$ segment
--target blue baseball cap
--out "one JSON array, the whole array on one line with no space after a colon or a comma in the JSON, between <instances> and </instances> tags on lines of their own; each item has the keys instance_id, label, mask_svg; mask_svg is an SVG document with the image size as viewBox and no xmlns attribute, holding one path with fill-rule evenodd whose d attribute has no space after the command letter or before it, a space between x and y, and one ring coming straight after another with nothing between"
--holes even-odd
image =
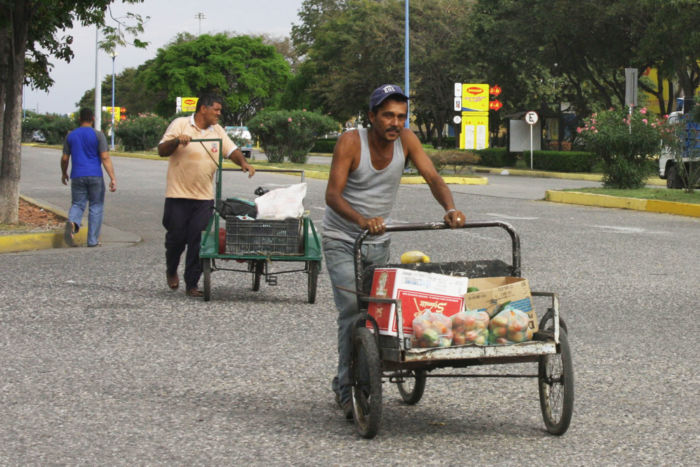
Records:
<instances>
[{"instance_id":1,"label":"blue baseball cap","mask_svg":"<svg viewBox=\"0 0 700 467\"><path fill-rule=\"evenodd\" d=\"M370 97L369 103L369 107L370 111L375 108L379 106L385 99L391 96L396 95L400 96L403 98L408 99L408 96L405 95L400 87L396 85L390 84L385 84L380 86L373 91Z\"/></svg>"}]
</instances>

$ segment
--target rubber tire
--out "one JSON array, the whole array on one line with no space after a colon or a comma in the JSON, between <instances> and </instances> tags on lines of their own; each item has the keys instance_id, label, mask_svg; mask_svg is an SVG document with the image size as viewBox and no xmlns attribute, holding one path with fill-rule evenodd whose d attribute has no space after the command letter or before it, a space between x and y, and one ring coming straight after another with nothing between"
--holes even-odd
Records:
<instances>
[{"instance_id":1,"label":"rubber tire","mask_svg":"<svg viewBox=\"0 0 700 467\"><path fill-rule=\"evenodd\" d=\"M211 301L211 275L212 271L210 258L201 258L201 263L203 279L203 297L204 301Z\"/></svg>"},{"instance_id":2,"label":"rubber tire","mask_svg":"<svg viewBox=\"0 0 700 467\"><path fill-rule=\"evenodd\" d=\"M553 332L553 323L548 322L552 320L554 311L552 308L548 308L547 311L538 325L539 329L545 330L549 326ZM560 314L559 323L560 329L562 329L568 333L568 328L565 321Z\"/></svg>"},{"instance_id":3,"label":"rubber tire","mask_svg":"<svg viewBox=\"0 0 700 467\"><path fill-rule=\"evenodd\" d=\"M316 300L317 285L319 272L320 268L320 261L308 261L308 304L314 304Z\"/></svg>"},{"instance_id":4,"label":"rubber tire","mask_svg":"<svg viewBox=\"0 0 700 467\"><path fill-rule=\"evenodd\" d=\"M666 175L666 184L668 189L679 189L683 187L682 181L681 180L676 166L673 165L668 168Z\"/></svg>"},{"instance_id":5,"label":"rubber tire","mask_svg":"<svg viewBox=\"0 0 700 467\"><path fill-rule=\"evenodd\" d=\"M540 356L538 366L538 380L540 403L542 414L547 431L551 434L559 436L566 432L570 424L573 412L574 396L574 376L571 355L566 331L560 329L559 337L560 341L558 354ZM558 364L560 368L557 382L552 382L551 364ZM561 403L561 416L555 417L552 413L552 407ZM551 391L557 387L559 391Z\"/></svg>"},{"instance_id":6,"label":"rubber tire","mask_svg":"<svg viewBox=\"0 0 700 467\"><path fill-rule=\"evenodd\" d=\"M382 375L380 359L375 337L366 327L354 328L352 353L350 365L350 374L352 387L353 416L356 429L359 435L366 439L370 439L376 436L381 422L382 410ZM369 390L369 399L365 394L365 388ZM367 373L363 379L362 375L365 369Z\"/></svg>"},{"instance_id":7,"label":"rubber tire","mask_svg":"<svg viewBox=\"0 0 700 467\"><path fill-rule=\"evenodd\" d=\"M413 388L409 389L407 382L401 383L402 382L397 383L398 389L404 403L411 405L418 403L422 398L425 388L427 376L425 370L412 370L412 376L403 379L409 379L413 380Z\"/></svg>"},{"instance_id":8,"label":"rubber tire","mask_svg":"<svg viewBox=\"0 0 700 467\"><path fill-rule=\"evenodd\" d=\"M263 276L264 268L264 261L256 260L258 261L254 261L253 271L252 288L253 291L259 291L260 287L261 279L262 274Z\"/></svg>"}]
</instances>

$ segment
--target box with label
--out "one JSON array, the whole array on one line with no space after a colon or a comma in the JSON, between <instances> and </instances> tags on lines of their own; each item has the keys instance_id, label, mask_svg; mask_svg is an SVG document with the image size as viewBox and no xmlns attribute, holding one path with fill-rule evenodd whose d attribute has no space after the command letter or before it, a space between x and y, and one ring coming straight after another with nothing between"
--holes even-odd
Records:
<instances>
[{"instance_id":1,"label":"box with label","mask_svg":"<svg viewBox=\"0 0 700 467\"><path fill-rule=\"evenodd\" d=\"M530 289L527 279L515 277L490 277L486 278L471 278L468 285L479 289L478 291L465 294L465 305L466 309L478 311L485 311L492 317L507 303L514 308L524 312L528 315L529 319L528 327L534 332L538 330L537 316L533 307Z\"/></svg>"},{"instance_id":2,"label":"box with label","mask_svg":"<svg viewBox=\"0 0 700 467\"><path fill-rule=\"evenodd\" d=\"M377 268L374 272L371 293L371 297L388 298L395 298L401 301L403 325L403 332L408 335L413 335L412 323L414 318L428 310L432 312L441 313L449 317L461 311L464 306L464 298L468 284L468 278L445 275L398 268ZM368 313L374 317L377 322L380 334L396 336L398 323L394 304L376 303L369 302Z\"/></svg>"}]
</instances>

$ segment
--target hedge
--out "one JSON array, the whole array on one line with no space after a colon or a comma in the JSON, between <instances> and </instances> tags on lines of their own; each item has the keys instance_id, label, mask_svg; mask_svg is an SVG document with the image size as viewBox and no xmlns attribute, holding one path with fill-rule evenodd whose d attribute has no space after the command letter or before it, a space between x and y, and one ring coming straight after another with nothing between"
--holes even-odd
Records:
<instances>
[{"instance_id":1,"label":"hedge","mask_svg":"<svg viewBox=\"0 0 700 467\"><path fill-rule=\"evenodd\" d=\"M315 140L314 144L310 151L314 153L333 153L337 139L338 138L326 138L324 139L319 139Z\"/></svg>"},{"instance_id":2,"label":"hedge","mask_svg":"<svg viewBox=\"0 0 700 467\"><path fill-rule=\"evenodd\" d=\"M475 152L480 158L480 165L491 167L513 167L517 159L517 155L514 153L509 153L506 148L485 148L487 149L476 150Z\"/></svg>"},{"instance_id":3,"label":"hedge","mask_svg":"<svg viewBox=\"0 0 700 467\"><path fill-rule=\"evenodd\" d=\"M533 151L533 169L566 172L591 172L598 159L594 153L582 151L551 151L544 150L540 151Z\"/></svg>"}]
</instances>

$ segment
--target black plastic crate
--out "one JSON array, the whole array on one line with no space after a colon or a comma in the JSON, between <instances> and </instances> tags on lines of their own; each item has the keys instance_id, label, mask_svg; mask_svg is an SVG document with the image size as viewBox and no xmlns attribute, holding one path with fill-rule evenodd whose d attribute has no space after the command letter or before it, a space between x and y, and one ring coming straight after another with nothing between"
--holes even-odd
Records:
<instances>
[{"instance_id":1,"label":"black plastic crate","mask_svg":"<svg viewBox=\"0 0 700 467\"><path fill-rule=\"evenodd\" d=\"M234 216L226 216L226 254L265 254L288 255L303 255L302 218L290 218L283 220L241 220Z\"/></svg>"}]
</instances>

